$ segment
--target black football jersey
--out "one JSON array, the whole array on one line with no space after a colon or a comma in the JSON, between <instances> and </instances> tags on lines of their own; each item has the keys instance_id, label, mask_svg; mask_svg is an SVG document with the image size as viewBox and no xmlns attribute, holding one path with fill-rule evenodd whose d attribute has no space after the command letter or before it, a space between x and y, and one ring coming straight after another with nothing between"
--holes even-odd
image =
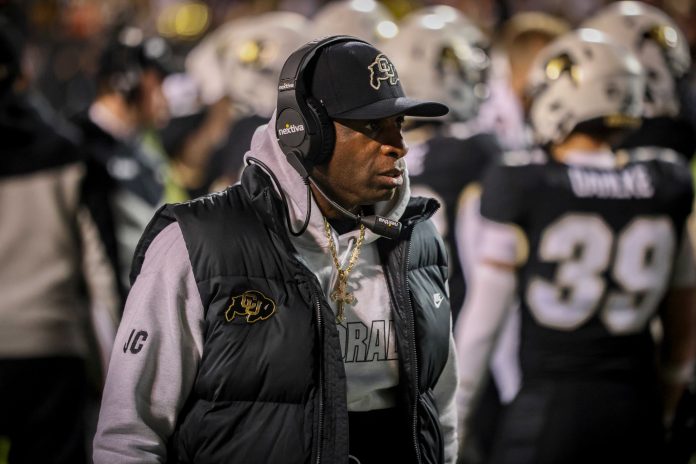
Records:
<instances>
[{"instance_id":1,"label":"black football jersey","mask_svg":"<svg viewBox=\"0 0 696 464\"><path fill-rule=\"evenodd\" d=\"M524 378L609 372L626 374L644 372L653 364L653 347L648 325L668 287L685 222L692 208L693 194L689 170L683 158L671 151L653 149L650 157L644 148L638 156L625 156L622 168L605 169L567 165L552 161L514 165L504 164L491 168L484 182L481 209L482 217L498 222L516 225L526 239L528 253L525 261L518 269L518 290L522 313L520 345L520 362Z\"/></svg>"},{"instance_id":2,"label":"black football jersey","mask_svg":"<svg viewBox=\"0 0 696 464\"><path fill-rule=\"evenodd\" d=\"M473 184L481 183L485 171L491 163L499 161L501 150L494 135L482 133L465 139L443 136L437 136L430 139L423 145L412 148L406 158L408 166L412 195L436 198L442 206L433 219L447 246L449 257L449 281L451 306L454 320L459 312L465 296L465 282L459 259L459 253L456 242L456 218L460 199L465 190Z\"/></svg>"},{"instance_id":3,"label":"black football jersey","mask_svg":"<svg viewBox=\"0 0 696 464\"><path fill-rule=\"evenodd\" d=\"M688 160L692 158L696 152L696 133L694 128L688 120L681 118L677 119L665 117L659 117L644 120L639 130L634 131L625 138L617 148L656 147L668 148L682 155Z\"/></svg>"}]
</instances>

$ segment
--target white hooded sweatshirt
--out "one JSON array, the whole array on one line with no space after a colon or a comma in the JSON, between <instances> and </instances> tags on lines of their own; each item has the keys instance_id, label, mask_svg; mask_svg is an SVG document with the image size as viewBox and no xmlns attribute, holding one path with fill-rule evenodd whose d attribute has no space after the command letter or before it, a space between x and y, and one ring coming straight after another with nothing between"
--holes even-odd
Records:
<instances>
[{"instance_id":1,"label":"white hooded sweatshirt","mask_svg":"<svg viewBox=\"0 0 696 464\"><path fill-rule=\"evenodd\" d=\"M113 462L126 463L165 462L167 440L174 430L177 416L192 388L203 347L203 309L179 225L173 222L158 235L147 250L142 270L130 293L111 359L94 446L94 464ZM367 229L359 257L348 279L348 289L357 298L354 304L345 306L345 321L338 326L347 380L347 402L349 411L366 411L393 407L396 403L396 387L399 379L394 330L390 310L390 297L375 243L378 236ZM256 158L268 166L276 176L288 200L293 229L298 230L304 221L307 209L306 188L301 178L287 162L276 141L274 116L267 126L261 126L254 135L246 158ZM317 277L326 296L333 290L338 274L332 259L321 212L312 198L310 221L306 233L292 239L301 260ZM434 391L444 438L446 463L455 463L457 450L455 393L457 382L454 342L450 335L450 357ZM406 207L410 193L403 158L404 182L392 200L375 204L375 213L397 221ZM359 234L358 229L339 236L332 228L332 234L341 267L346 266Z\"/></svg>"}]
</instances>

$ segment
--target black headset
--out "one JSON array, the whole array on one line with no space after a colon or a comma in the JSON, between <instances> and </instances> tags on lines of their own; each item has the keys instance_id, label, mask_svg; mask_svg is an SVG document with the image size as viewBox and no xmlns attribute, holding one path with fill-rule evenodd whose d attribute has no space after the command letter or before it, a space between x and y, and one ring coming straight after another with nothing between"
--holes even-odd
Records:
<instances>
[{"instance_id":1,"label":"black headset","mask_svg":"<svg viewBox=\"0 0 696 464\"><path fill-rule=\"evenodd\" d=\"M307 178L312 166L328 160L332 154L335 142L335 133L333 124L322 103L309 94L309 83L305 73L321 49L334 44L344 42L353 42L368 43L355 37L343 35L317 39L306 44L291 54L284 64L279 78L276 123L276 134L280 147L287 157L291 165L299 172L303 179Z\"/></svg>"}]
</instances>

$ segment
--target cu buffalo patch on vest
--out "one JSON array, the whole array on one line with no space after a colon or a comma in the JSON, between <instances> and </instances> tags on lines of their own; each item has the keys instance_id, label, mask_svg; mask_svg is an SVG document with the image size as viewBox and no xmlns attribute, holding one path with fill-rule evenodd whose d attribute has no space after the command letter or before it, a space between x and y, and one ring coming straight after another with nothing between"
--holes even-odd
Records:
<instances>
[{"instance_id":1,"label":"cu buffalo patch on vest","mask_svg":"<svg viewBox=\"0 0 696 464\"><path fill-rule=\"evenodd\" d=\"M276 305L274 301L258 291L254 290L249 290L239 295L231 297L229 306L225 313L225 317L228 322L245 318L247 323L254 323L260 320L266 320L276 312Z\"/></svg>"}]
</instances>

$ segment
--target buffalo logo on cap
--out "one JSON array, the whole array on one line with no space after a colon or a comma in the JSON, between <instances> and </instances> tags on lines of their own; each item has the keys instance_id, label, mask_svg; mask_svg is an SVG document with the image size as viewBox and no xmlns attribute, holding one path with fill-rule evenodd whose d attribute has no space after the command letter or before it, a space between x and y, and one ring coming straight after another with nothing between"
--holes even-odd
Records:
<instances>
[{"instance_id":1,"label":"buffalo logo on cap","mask_svg":"<svg viewBox=\"0 0 696 464\"><path fill-rule=\"evenodd\" d=\"M370 71L370 86L376 90L379 90L382 82L386 80L389 85L395 85L398 83L399 79L394 67L390 60L383 54L379 54L375 59L368 67Z\"/></svg>"}]
</instances>

